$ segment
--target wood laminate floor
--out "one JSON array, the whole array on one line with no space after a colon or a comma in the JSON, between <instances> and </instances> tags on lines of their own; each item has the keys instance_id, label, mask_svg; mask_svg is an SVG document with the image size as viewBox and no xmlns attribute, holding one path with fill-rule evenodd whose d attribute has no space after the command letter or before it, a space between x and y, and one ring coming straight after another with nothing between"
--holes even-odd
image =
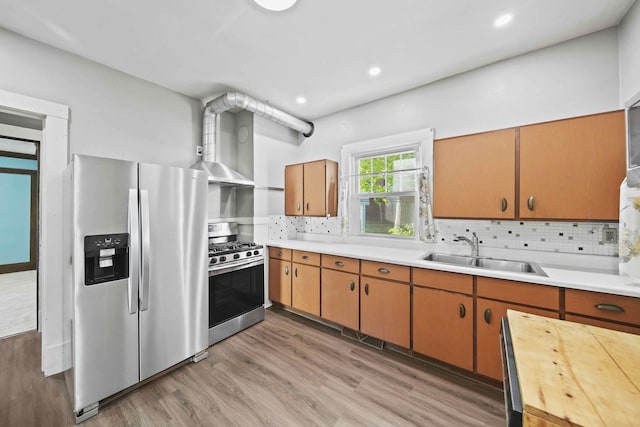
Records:
<instances>
[{"instance_id":1,"label":"wood laminate floor","mask_svg":"<svg viewBox=\"0 0 640 427\"><path fill-rule=\"evenodd\" d=\"M336 331L279 310L268 310L265 321L209 348L209 357L199 363L186 365L100 408L100 414L86 422L86 426L401 426L407 425L440 426L504 425L504 410L500 391L433 366L427 365L387 351L381 352L342 337ZM53 426L72 425L74 421L62 376L44 378L40 371L40 337L35 331L0 340L0 426Z\"/></svg>"},{"instance_id":2,"label":"wood laminate floor","mask_svg":"<svg viewBox=\"0 0 640 427\"><path fill-rule=\"evenodd\" d=\"M12 273L0 274L0 338L20 333L29 330L36 329L36 320L37 276L35 270Z\"/></svg>"}]
</instances>

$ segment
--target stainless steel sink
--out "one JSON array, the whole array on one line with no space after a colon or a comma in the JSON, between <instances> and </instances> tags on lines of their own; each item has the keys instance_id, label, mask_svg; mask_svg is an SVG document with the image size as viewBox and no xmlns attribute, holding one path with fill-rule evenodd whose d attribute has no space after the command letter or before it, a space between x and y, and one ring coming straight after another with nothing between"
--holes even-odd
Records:
<instances>
[{"instance_id":1,"label":"stainless steel sink","mask_svg":"<svg viewBox=\"0 0 640 427\"><path fill-rule=\"evenodd\" d=\"M488 258L482 257L475 257L460 255L454 255L438 253L431 253L422 258L423 260L448 264L466 266L487 269L535 274L537 275L546 276L543 270L536 264L532 262Z\"/></svg>"},{"instance_id":2,"label":"stainless steel sink","mask_svg":"<svg viewBox=\"0 0 640 427\"><path fill-rule=\"evenodd\" d=\"M453 255L437 253L431 253L422 259L429 261L445 263L458 265L471 266L474 260L473 257L458 255Z\"/></svg>"}]
</instances>

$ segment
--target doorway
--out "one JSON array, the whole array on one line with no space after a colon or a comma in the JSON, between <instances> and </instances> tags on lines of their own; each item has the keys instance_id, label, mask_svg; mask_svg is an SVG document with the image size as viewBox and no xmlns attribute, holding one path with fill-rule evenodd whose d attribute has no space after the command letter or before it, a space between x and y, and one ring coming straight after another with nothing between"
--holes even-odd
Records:
<instances>
[{"instance_id":1,"label":"doorway","mask_svg":"<svg viewBox=\"0 0 640 427\"><path fill-rule=\"evenodd\" d=\"M0 112L0 219L0 296L0 339L37 328L38 322L38 278L37 274L38 238L38 198L39 167L38 150L42 132L42 120Z\"/></svg>"}]
</instances>

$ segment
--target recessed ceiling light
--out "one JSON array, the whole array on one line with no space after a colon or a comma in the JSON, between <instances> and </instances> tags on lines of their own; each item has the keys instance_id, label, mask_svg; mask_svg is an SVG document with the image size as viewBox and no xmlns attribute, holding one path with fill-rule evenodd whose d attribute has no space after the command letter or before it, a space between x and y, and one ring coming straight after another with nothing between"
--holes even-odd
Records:
<instances>
[{"instance_id":1,"label":"recessed ceiling light","mask_svg":"<svg viewBox=\"0 0 640 427\"><path fill-rule=\"evenodd\" d=\"M381 71L380 67L376 66L373 66L369 68L368 73L371 77L374 77L380 75Z\"/></svg>"},{"instance_id":2,"label":"recessed ceiling light","mask_svg":"<svg viewBox=\"0 0 640 427\"><path fill-rule=\"evenodd\" d=\"M299 96L296 98L296 102L299 104L305 104L307 100L306 99L304 96Z\"/></svg>"},{"instance_id":3,"label":"recessed ceiling light","mask_svg":"<svg viewBox=\"0 0 640 427\"><path fill-rule=\"evenodd\" d=\"M290 8L295 4L297 0L254 0L258 5L268 10L275 11L282 11Z\"/></svg>"},{"instance_id":4,"label":"recessed ceiling light","mask_svg":"<svg viewBox=\"0 0 640 427\"><path fill-rule=\"evenodd\" d=\"M512 20L514 16L512 13L506 13L497 17L494 21L493 25L498 28L503 27L509 24Z\"/></svg>"}]
</instances>

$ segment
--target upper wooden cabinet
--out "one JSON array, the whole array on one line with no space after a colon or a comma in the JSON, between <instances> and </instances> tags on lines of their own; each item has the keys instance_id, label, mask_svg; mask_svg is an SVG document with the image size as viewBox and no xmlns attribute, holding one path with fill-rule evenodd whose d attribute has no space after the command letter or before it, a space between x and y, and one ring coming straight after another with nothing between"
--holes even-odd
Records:
<instances>
[{"instance_id":1,"label":"upper wooden cabinet","mask_svg":"<svg viewBox=\"0 0 640 427\"><path fill-rule=\"evenodd\" d=\"M305 163L285 166L285 215L302 216L337 216L338 174L338 163L326 159Z\"/></svg>"},{"instance_id":2,"label":"upper wooden cabinet","mask_svg":"<svg viewBox=\"0 0 640 427\"><path fill-rule=\"evenodd\" d=\"M619 187L625 175L625 122L623 110L607 113L545 123L520 128L520 218L617 220L619 212Z\"/></svg>"},{"instance_id":3,"label":"upper wooden cabinet","mask_svg":"<svg viewBox=\"0 0 640 427\"><path fill-rule=\"evenodd\" d=\"M466 218L577 220L618 220L619 187L625 175L625 127L623 111L611 112L484 133L434 141L434 213L435 217Z\"/></svg>"},{"instance_id":4,"label":"upper wooden cabinet","mask_svg":"<svg viewBox=\"0 0 640 427\"><path fill-rule=\"evenodd\" d=\"M498 131L438 140L434 141L434 215L438 217L482 218L514 218L515 212L516 135L514 128Z\"/></svg>"}]
</instances>

